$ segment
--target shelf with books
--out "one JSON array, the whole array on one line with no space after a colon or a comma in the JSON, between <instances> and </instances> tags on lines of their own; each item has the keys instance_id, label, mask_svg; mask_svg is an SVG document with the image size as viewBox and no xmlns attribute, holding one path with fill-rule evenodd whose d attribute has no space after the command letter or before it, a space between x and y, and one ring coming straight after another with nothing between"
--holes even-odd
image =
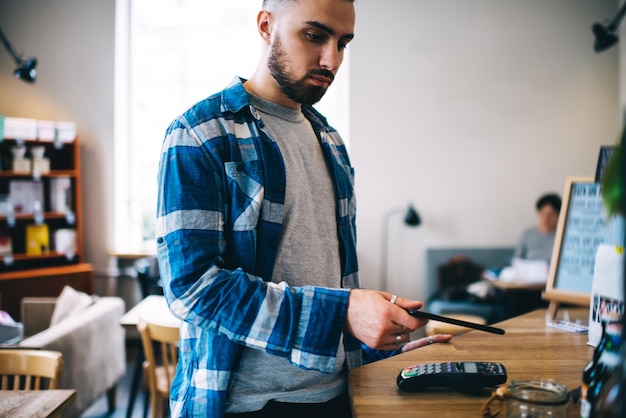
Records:
<instances>
[{"instance_id":1,"label":"shelf with books","mask_svg":"<svg viewBox=\"0 0 626 418\"><path fill-rule=\"evenodd\" d=\"M67 255L59 252L53 251L48 251L48 252L36 255L22 254L6 254L0 257L0 262L6 264L11 264L16 262L25 261L29 261L46 259L63 258L68 259ZM12 257L13 261L6 260ZM70 257L69 262L73 258L75 257Z\"/></svg>"},{"instance_id":2,"label":"shelf with books","mask_svg":"<svg viewBox=\"0 0 626 418\"><path fill-rule=\"evenodd\" d=\"M51 251L46 253L37 255L22 254L8 254L0 256L0 277L5 276L9 277L14 273L37 268L71 266L76 264L78 253L70 256L55 251ZM28 265L28 269L24 267Z\"/></svg>"},{"instance_id":3,"label":"shelf with books","mask_svg":"<svg viewBox=\"0 0 626 418\"><path fill-rule=\"evenodd\" d=\"M75 271L80 280L74 287L80 291L93 292L93 268L83 261L83 229L80 162L80 144L78 138L69 139L65 137L63 141L51 140L0 138L0 277L1 309L5 310L15 318L19 318L19 312L9 312L6 305L7 300L17 300L35 291L29 283L41 283L44 288L36 290L38 296L57 296L60 284L68 281Z\"/></svg>"},{"instance_id":4,"label":"shelf with books","mask_svg":"<svg viewBox=\"0 0 626 418\"><path fill-rule=\"evenodd\" d=\"M43 220L54 219L66 219L69 213L61 212L43 212ZM26 214L21 213L12 215L16 221L34 221L35 217L35 214ZM11 217L5 214L0 214L0 221L6 221Z\"/></svg>"},{"instance_id":5,"label":"shelf with books","mask_svg":"<svg viewBox=\"0 0 626 418\"><path fill-rule=\"evenodd\" d=\"M9 170L0 171L0 177L23 178L25 179L46 177L50 178L55 177L74 177L78 176L78 172L75 170L52 170L48 172L39 174L32 172L27 173L21 172L16 172Z\"/></svg>"},{"instance_id":6,"label":"shelf with books","mask_svg":"<svg viewBox=\"0 0 626 418\"><path fill-rule=\"evenodd\" d=\"M0 277L6 279L10 278L16 273L41 268L57 268L71 266L77 264L81 254L77 253L65 253L52 250L38 254L12 253L0 255Z\"/></svg>"},{"instance_id":7,"label":"shelf with books","mask_svg":"<svg viewBox=\"0 0 626 418\"><path fill-rule=\"evenodd\" d=\"M76 140L69 142L58 142L34 140L19 140L6 138L0 142L0 172L10 172L22 174L32 174L52 172L59 170L75 170L78 168L76 157L78 152Z\"/></svg>"}]
</instances>

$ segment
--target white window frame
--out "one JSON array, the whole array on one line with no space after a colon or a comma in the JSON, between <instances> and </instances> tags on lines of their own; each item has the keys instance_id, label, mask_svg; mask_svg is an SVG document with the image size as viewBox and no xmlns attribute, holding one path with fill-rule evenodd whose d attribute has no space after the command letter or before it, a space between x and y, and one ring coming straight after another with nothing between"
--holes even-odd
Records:
<instances>
[{"instance_id":1,"label":"white window frame","mask_svg":"<svg viewBox=\"0 0 626 418\"><path fill-rule=\"evenodd\" d=\"M153 254L156 250L153 243L142 241L142 215L135 196L133 196L133 165L137 159L132 150L131 125L133 119L131 101L131 37L132 31L131 12L134 0L116 0L115 99L114 160L114 247L111 251L116 254ZM349 50L346 50L344 61L335 81L324 98L316 107L327 117L329 121L341 134L347 145L350 137L349 122ZM234 69L231 78L237 75L245 77L251 75L257 62L260 51L260 40L246 38L245 42L252 47L255 52L252 56L253 64L247 69ZM152 0L151 5L153 10L161 5L170 6L187 2L201 1L225 4L224 0ZM141 187L156 187L156 172L142 179ZM237 1L250 4L256 14L261 5L261 0L229 0L229 2ZM221 86L216 86L210 94L224 87L231 79L227 79ZM177 111L182 112L185 107L200 99L181 105ZM154 138L160 148L162 137ZM247 75L236 71L250 71ZM164 120L162 125L166 127L169 122ZM156 201L154 201L154 212L156 217ZM154 158L158 161L158 151ZM229 34L224 34L225 40ZM177 115L173 114L172 119Z\"/></svg>"}]
</instances>

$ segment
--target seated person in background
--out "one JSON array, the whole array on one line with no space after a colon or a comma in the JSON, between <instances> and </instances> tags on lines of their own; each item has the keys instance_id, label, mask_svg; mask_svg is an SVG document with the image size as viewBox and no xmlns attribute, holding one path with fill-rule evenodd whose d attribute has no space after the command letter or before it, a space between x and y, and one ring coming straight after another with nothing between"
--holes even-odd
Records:
<instances>
[{"instance_id":1,"label":"seated person in background","mask_svg":"<svg viewBox=\"0 0 626 418\"><path fill-rule=\"evenodd\" d=\"M538 217L538 222L536 226L529 228L523 232L516 246L515 255L516 258L531 260L544 260L549 262L551 258L561 205L561 198L556 194L545 194L539 198L536 204L536 209Z\"/></svg>"}]
</instances>

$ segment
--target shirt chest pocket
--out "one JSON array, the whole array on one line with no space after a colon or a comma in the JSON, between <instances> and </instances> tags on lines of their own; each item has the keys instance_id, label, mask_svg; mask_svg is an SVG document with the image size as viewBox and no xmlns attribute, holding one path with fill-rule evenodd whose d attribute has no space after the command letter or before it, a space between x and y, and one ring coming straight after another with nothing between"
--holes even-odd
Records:
<instances>
[{"instance_id":1,"label":"shirt chest pocket","mask_svg":"<svg viewBox=\"0 0 626 418\"><path fill-rule=\"evenodd\" d=\"M228 218L232 224L231 226L233 231L244 231L256 228L261 211L261 204L263 200L264 192L264 185L262 173L262 166L260 160L253 160L242 162L228 162L224 163L227 187L228 209Z\"/></svg>"}]
</instances>

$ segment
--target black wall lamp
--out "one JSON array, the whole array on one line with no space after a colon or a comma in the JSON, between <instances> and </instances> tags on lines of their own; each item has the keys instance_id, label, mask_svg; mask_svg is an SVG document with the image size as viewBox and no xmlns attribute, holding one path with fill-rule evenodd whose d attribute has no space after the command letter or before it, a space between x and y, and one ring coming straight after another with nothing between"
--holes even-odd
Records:
<instances>
[{"instance_id":1,"label":"black wall lamp","mask_svg":"<svg viewBox=\"0 0 626 418\"><path fill-rule=\"evenodd\" d=\"M626 11L626 1L621 7L614 19L606 26L600 23L594 23L592 26L592 31L595 36L594 50L599 53L604 51L610 48L617 43L619 39L616 32Z\"/></svg>"},{"instance_id":2,"label":"black wall lamp","mask_svg":"<svg viewBox=\"0 0 626 418\"><path fill-rule=\"evenodd\" d=\"M24 59L18 55L12 47L4 34L0 28L0 38L5 48L15 63L19 67L14 71L14 75L18 78L30 83L34 83L36 79L36 72L37 58L31 57Z\"/></svg>"},{"instance_id":3,"label":"black wall lamp","mask_svg":"<svg viewBox=\"0 0 626 418\"><path fill-rule=\"evenodd\" d=\"M387 212L383 218L382 237L381 271L380 286L380 290L387 291L388 249L388 225L390 217L395 214L404 212L404 208L397 208ZM404 218L404 224L408 226L415 227L419 226L421 223L421 218L411 203L408 207L406 210Z\"/></svg>"}]
</instances>

